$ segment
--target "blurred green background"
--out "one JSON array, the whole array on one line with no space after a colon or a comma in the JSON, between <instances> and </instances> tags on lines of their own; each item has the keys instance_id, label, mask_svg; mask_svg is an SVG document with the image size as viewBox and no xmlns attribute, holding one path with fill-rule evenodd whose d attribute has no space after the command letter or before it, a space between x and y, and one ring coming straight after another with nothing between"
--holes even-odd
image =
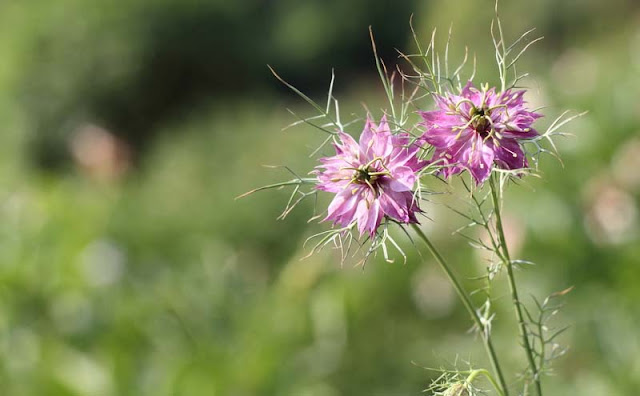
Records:
<instances>
[{"instance_id":1,"label":"blurred green background","mask_svg":"<svg viewBox=\"0 0 640 396\"><path fill-rule=\"evenodd\" d=\"M383 91L376 76L367 29L372 24L381 53L389 65L397 62L394 48L412 51L409 15L425 43L435 26L443 36L452 21L457 54L467 45L478 55L479 79L496 82L489 31L492 1L264 0L223 1L173 0L2 0L0 10L0 395L300 395L304 396L419 395L435 374L422 368L467 361L485 364L481 344L466 332L471 323L442 274L428 257L418 257L405 237L402 244L410 254L406 264L372 260L365 269L343 266L330 250L302 261L304 238L329 226L306 223L313 206L303 205L284 221L275 220L289 198L285 191L272 191L235 202L234 197L256 186L288 178L285 171L261 168L262 164L288 165L302 173L314 166L308 155L323 136L305 127L282 132L281 128L295 120L285 108L310 116L314 111L277 83L265 66L270 63L283 77L321 101L333 67L337 71L336 92L345 113L365 114L360 102L382 115ZM516 257L535 261L538 266L518 274L525 302L532 293L540 297L573 285L557 324L573 326L560 341L571 350L555 364L556 375L545 378L546 395L636 395L640 386L640 253L639 234L640 164L640 3L633 0L504 1L501 11L506 36L514 39L533 26L544 39L521 60L520 70L531 71L529 101L548 105L542 127L565 108L590 111L565 129L576 136L558 142L564 166L550 156L543 159L540 178L509 189L507 211L508 236ZM424 226L466 279L482 272L484 260L459 237L450 235L463 221L439 205L432 205ZM494 333L511 375L525 367L508 301L500 297Z\"/></svg>"}]
</instances>

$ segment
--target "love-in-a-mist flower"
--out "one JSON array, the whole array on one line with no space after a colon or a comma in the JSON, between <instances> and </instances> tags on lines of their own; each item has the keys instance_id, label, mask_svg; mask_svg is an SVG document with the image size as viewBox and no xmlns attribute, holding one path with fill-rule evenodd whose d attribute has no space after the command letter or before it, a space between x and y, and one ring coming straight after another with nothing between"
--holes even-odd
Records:
<instances>
[{"instance_id":1,"label":"love-in-a-mist flower","mask_svg":"<svg viewBox=\"0 0 640 396\"><path fill-rule=\"evenodd\" d=\"M319 159L322 164L315 169L318 181L317 189L337 194L328 207L328 214L325 220L330 220L341 226L347 226L356 221L361 236L366 230L372 238L385 216L403 223L417 223L416 213L421 211L413 191L417 178L417 174L426 163L418 158L419 146L412 143L412 137L406 133L391 134L386 117L383 117L378 125L368 118L358 144L350 135L339 131L339 141L334 144L336 155Z\"/></svg>"},{"instance_id":2,"label":"love-in-a-mist flower","mask_svg":"<svg viewBox=\"0 0 640 396\"><path fill-rule=\"evenodd\" d=\"M438 161L443 165L442 174L446 177L468 170L479 185L489 177L493 165L503 169L516 170L528 167L528 162L521 144L523 140L535 138L539 133L532 127L532 123L543 115L528 110L523 96L525 92L508 90L497 94L494 88L483 87L479 90L469 81L458 95L450 93L435 97L438 110L421 112L425 129L423 136L426 142L434 146L435 150L432 161Z\"/></svg>"}]
</instances>

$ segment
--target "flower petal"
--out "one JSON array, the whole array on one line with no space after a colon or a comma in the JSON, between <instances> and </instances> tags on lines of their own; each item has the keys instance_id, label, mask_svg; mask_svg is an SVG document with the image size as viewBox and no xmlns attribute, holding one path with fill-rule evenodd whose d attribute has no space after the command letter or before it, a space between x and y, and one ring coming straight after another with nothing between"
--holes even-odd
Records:
<instances>
[{"instance_id":1,"label":"flower petal","mask_svg":"<svg viewBox=\"0 0 640 396\"><path fill-rule=\"evenodd\" d=\"M416 177L415 173L411 168L404 166L400 166L393 169L392 178L389 184L390 188L394 191L400 192L405 191L410 191L413 187L416 181Z\"/></svg>"},{"instance_id":2,"label":"flower petal","mask_svg":"<svg viewBox=\"0 0 640 396\"><path fill-rule=\"evenodd\" d=\"M339 130L338 134L340 138L342 144L336 147L340 150L337 154L355 158L359 157L359 146L357 142L348 134Z\"/></svg>"},{"instance_id":3,"label":"flower petal","mask_svg":"<svg viewBox=\"0 0 640 396\"><path fill-rule=\"evenodd\" d=\"M383 215L383 213L380 208L379 200L375 199L371 200L367 197L359 201L355 215L357 221L358 229L361 237L366 231L373 237L377 229L381 222Z\"/></svg>"},{"instance_id":4,"label":"flower petal","mask_svg":"<svg viewBox=\"0 0 640 396\"><path fill-rule=\"evenodd\" d=\"M494 153L491 147L485 144L482 138L479 135L475 138L469 140L465 146L462 156L462 163L469 171L471 173L477 184L482 184L490 175L494 157Z\"/></svg>"},{"instance_id":5,"label":"flower petal","mask_svg":"<svg viewBox=\"0 0 640 396\"><path fill-rule=\"evenodd\" d=\"M520 169L528 167L528 161L521 147L517 141L513 139L502 139L499 143L498 147L494 148L496 162L503 168L512 170L516 169Z\"/></svg>"},{"instance_id":6,"label":"flower petal","mask_svg":"<svg viewBox=\"0 0 640 396\"><path fill-rule=\"evenodd\" d=\"M346 188L336 195L330 204L327 211L327 216L323 221L330 220L333 222L342 226L346 226L354 221L356 212L360 198L361 192L357 186L352 189Z\"/></svg>"}]
</instances>

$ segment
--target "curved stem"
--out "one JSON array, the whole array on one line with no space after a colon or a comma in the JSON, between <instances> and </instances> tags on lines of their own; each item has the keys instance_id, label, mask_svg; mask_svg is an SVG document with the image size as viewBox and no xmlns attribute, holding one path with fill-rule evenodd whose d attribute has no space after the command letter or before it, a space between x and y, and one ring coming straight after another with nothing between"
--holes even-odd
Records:
<instances>
[{"instance_id":1,"label":"curved stem","mask_svg":"<svg viewBox=\"0 0 640 396\"><path fill-rule=\"evenodd\" d=\"M517 288L512 264L506 242L502 221L500 206L500 202L493 175L489 180L490 184L495 216L496 216L496 225L505 266L506 264L511 295L519 327L519 331L526 354L529 365L532 373L535 386L538 396L542 396L541 383L538 368L535 362L532 348L529 342L528 334L522 310L521 303L518 296Z\"/></svg>"},{"instance_id":2,"label":"curved stem","mask_svg":"<svg viewBox=\"0 0 640 396\"><path fill-rule=\"evenodd\" d=\"M469 375L465 381L468 384L472 384L475 379L478 375L483 375L489 381L499 394L500 396L504 396L504 393L501 388L493 377L490 372L484 369L478 369L471 371Z\"/></svg>"},{"instance_id":3,"label":"curved stem","mask_svg":"<svg viewBox=\"0 0 640 396\"><path fill-rule=\"evenodd\" d=\"M412 224L412 227L425 244L432 255L448 277L466 309L472 318L475 324L481 331L483 342L492 367L500 383L499 390L500 395L508 396L508 389L501 370L490 335L486 327L482 322L469 297L459 282L442 256L424 233L416 224Z\"/></svg>"}]
</instances>

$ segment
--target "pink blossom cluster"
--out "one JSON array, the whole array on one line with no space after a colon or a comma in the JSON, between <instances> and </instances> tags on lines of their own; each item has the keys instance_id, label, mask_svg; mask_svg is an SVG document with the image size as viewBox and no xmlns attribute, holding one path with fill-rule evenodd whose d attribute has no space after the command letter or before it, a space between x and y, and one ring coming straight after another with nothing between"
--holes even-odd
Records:
<instances>
[{"instance_id":1,"label":"pink blossom cluster","mask_svg":"<svg viewBox=\"0 0 640 396\"><path fill-rule=\"evenodd\" d=\"M341 226L348 226L355 222L361 235L366 232L373 238L382 221L386 217L401 223L418 223L416 214L422 212L416 197L415 190L421 171L429 164L439 166L439 171L445 178L468 170L478 185L487 180L493 168L516 170L528 167L528 162L521 144L525 140L537 137L539 133L530 125L542 115L528 110L523 97L525 92L508 90L497 94L494 89L478 89L470 82L457 94L450 93L435 96L437 110L419 112L423 119L420 125L424 130L421 136L417 139L405 132L392 133L385 115L378 125L368 117L358 142L342 131L338 131L338 140L334 144L336 155L319 159L321 163L315 170L318 182L317 189L335 194L325 219ZM423 159L421 154L427 150L429 144L434 148L432 156L429 160Z\"/></svg>"}]
</instances>

